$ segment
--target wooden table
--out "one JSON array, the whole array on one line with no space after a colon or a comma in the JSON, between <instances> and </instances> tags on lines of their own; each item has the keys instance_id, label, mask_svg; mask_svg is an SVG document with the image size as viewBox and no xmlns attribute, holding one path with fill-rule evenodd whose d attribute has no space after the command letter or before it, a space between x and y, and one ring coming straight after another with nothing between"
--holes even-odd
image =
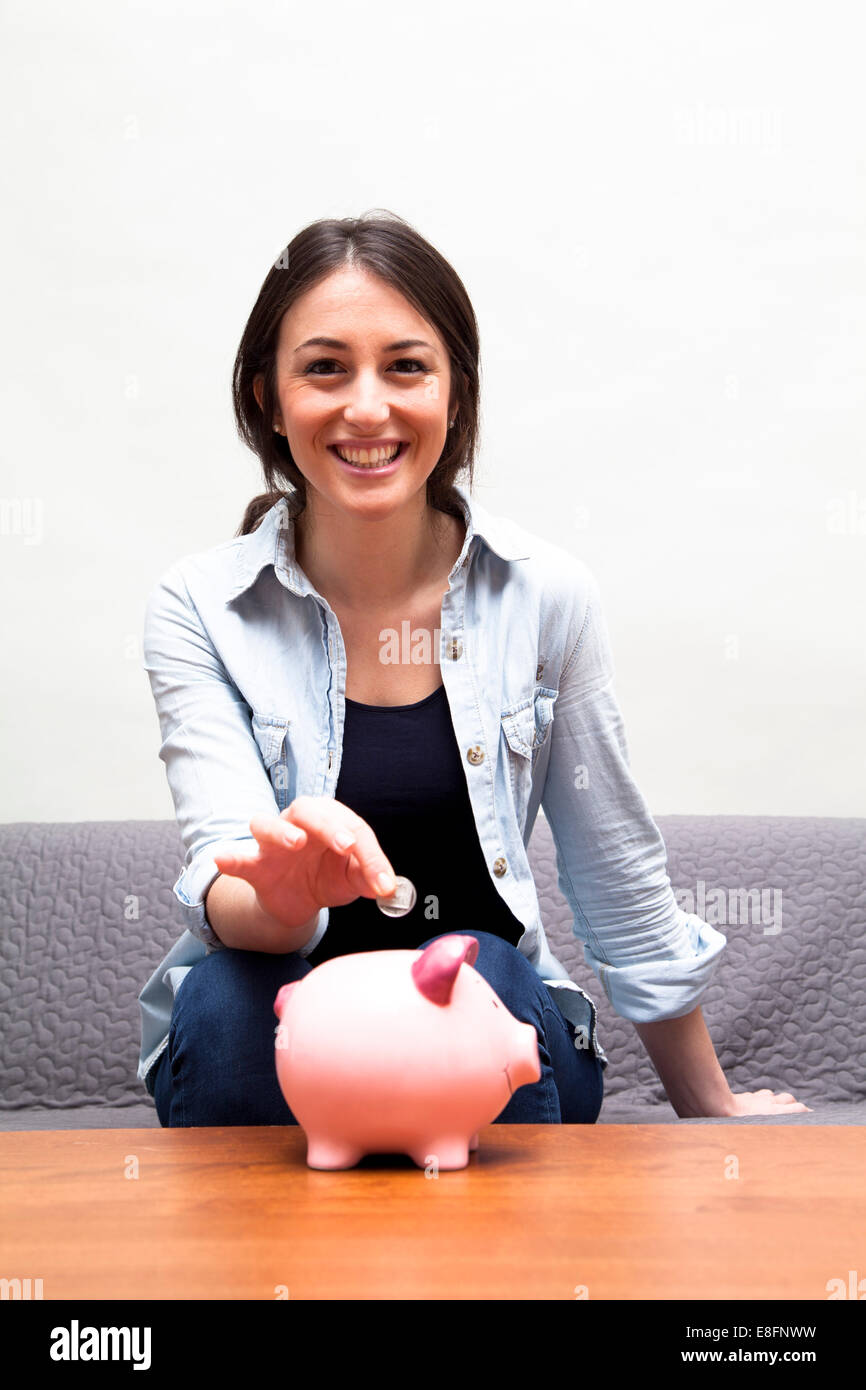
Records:
<instances>
[{"instance_id":1,"label":"wooden table","mask_svg":"<svg viewBox=\"0 0 866 1390\"><path fill-rule=\"evenodd\" d=\"M826 1300L828 1280L866 1274L866 1128L731 1125L487 1126L467 1168L428 1177L407 1158L367 1158L355 1169L329 1173L306 1168L303 1131L290 1127L35 1131L0 1133L0 1277L41 1279L43 1299L245 1300L304 1299L632 1299Z\"/></svg>"}]
</instances>

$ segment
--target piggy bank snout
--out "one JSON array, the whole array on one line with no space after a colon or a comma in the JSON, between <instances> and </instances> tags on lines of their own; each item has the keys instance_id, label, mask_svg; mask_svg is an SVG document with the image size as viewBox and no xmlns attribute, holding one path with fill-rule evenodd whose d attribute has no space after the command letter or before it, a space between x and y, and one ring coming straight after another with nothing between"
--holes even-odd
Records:
<instances>
[{"instance_id":1,"label":"piggy bank snout","mask_svg":"<svg viewBox=\"0 0 866 1390\"><path fill-rule=\"evenodd\" d=\"M536 1028L530 1023L517 1023L514 1039L510 1052L508 1066L508 1073L512 1091L523 1085L537 1082L541 1076L541 1068Z\"/></svg>"},{"instance_id":2,"label":"piggy bank snout","mask_svg":"<svg viewBox=\"0 0 866 1390\"><path fill-rule=\"evenodd\" d=\"M292 992L296 987L299 982L295 981L283 985L278 992L274 1002L274 1012L278 1018L282 1019L282 1015L288 1004Z\"/></svg>"}]
</instances>

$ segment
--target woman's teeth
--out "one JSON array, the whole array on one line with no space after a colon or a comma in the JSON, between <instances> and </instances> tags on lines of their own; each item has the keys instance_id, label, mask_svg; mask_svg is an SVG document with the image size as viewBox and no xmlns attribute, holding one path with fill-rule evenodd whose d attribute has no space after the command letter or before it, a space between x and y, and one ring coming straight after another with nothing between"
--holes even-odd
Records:
<instances>
[{"instance_id":1,"label":"woman's teeth","mask_svg":"<svg viewBox=\"0 0 866 1390\"><path fill-rule=\"evenodd\" d=\"M402 445L398 444L387 448L359 449L347 449L335 446L336 451L343 460L356 466L367 467L382 467L394 460Z\"/></svg>"}]
</instances>

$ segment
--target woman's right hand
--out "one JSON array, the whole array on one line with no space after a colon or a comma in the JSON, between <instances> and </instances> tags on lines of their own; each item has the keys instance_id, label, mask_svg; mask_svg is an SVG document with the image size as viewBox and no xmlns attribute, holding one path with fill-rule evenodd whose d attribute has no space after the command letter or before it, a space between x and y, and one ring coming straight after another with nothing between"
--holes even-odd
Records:
<instances>
[{"instance_id":1,"label":"woman's right hand","mask_svg":"<svg viewBox=\"0 0 866 1390\"><path fill-rule=\"evenodd\" d=\"M381 872L391 877L384 896L394 891L394 872L370 826L347 806L331 797L298 796L279 816L254 816L249 824L259 850L253 855L222 851L214 855L214 861L222 873L242 878L252 885L263 910L289 928L303 926L323 907L346 905L360 896L375 897L384 895L376 880ZM352 837L351 845L339 847L336 838L342 831Z\"/></svg>"}]
</instances>

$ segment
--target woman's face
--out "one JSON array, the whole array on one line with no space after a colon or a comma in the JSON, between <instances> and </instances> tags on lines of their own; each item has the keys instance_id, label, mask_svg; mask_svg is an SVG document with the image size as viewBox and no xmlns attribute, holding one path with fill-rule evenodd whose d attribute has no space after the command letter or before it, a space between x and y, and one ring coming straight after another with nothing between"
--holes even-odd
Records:
<instances>
[{"instance_id":1,"label":"woman's face","mask_svg":"<svg viewBox=\"0 0 866 1390\"><path fill-rule=\"evenodd\" d=\"M451 373L446 346L432 327L400 293L365 270L346 268L336 271L299 298L281 320L276 366L277 418L272 422L285 433L295 461L310 487L339 509L381 515L406 501L422 488L442 454L448 432ZM354 466L341 460L336 445L361 464L383 461L398 442L402 446L394 462L382 468Z\"/></svg>"}]
</instances>

